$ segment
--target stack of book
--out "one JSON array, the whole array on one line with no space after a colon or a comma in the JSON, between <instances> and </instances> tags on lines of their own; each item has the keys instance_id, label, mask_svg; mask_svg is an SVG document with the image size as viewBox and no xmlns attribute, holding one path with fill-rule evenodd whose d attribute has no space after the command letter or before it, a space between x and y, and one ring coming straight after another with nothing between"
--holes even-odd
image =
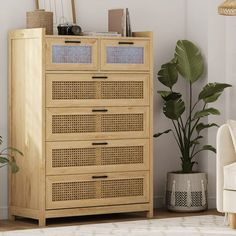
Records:
<instances>
[{"instance_id":1,"label":"stack of book","mask_svg":"<svg viewBox=\"0 0 236 236\"><path fill-rule=\"evenodd\" d=\"M98 32L88 31L84 31L83 34L83 36L95 36L110 37L116 37L123 36L117 32L112 31L106 32Z\"/></svg>"}]
</instances>

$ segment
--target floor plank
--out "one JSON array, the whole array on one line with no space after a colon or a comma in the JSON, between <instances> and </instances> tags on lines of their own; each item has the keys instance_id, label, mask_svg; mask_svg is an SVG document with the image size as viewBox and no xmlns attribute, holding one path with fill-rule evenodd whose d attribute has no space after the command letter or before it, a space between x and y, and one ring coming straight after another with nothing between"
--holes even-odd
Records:
<instances>
[{"instance_id":1,"label":"floor plank","mask_svg":"<svg viewBox=\"0 0 236 236\"><path fill-rule=\"evenodd\" d=\"M65 218L47 219L47 227L52 227L71 226L88 224L105 223L128 221L146 219L145 214L141 213L130 213L128 214L118 214L102 215L92 216L70 217ZM0 221L0 231L7 231L18 230L38 228L37 221L29 219L21 218L17 218L17 220L15 221L4 220ZM175 213L160 209L155 210L154 219L158 219L189 216L206 215L223 215L214 210L208 210L203 212L195 213Z\"/></svg>"}]
</instances>

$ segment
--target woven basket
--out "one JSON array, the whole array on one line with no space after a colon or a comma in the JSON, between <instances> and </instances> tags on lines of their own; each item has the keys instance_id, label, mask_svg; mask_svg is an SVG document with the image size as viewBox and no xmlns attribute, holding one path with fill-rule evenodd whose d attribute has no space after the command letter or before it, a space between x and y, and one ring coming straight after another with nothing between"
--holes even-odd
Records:
<instances>
[{"instance_id":1,"label":"woven basket","mask_svg":"<svg viewBox=\"0 0 236 236\"><path fill-rule=\"evenodd\" d=\"M48 35L52 35L53 33L53 12L47 12L44 10L36 10L32 12L27 12L27 28L46 28L46 34Z\"/></svg>"},{"instance_id":2,"label":"woven basket","mask_svg":"<svg viewBox=\"0 0 236 236\"><path fill-rule=\"evenodd\" d=\"M221 15L232 16L236 16L236 0L227 0L221 4L218 8L218 13Z\"/></svg>"},{"instance_id":3,"label":"woven basket","mask_svg":"<svg viewBox=\"0 0 236 236\"><path fill-rule=\"evenodd\" d=\"M180 212L193 212L202 211L207 209L207 177L206 173L193 173L189 174L173 173L168 173L167 176L166 200L167 209L171 211Z\"/></svg>"}]
</instances>

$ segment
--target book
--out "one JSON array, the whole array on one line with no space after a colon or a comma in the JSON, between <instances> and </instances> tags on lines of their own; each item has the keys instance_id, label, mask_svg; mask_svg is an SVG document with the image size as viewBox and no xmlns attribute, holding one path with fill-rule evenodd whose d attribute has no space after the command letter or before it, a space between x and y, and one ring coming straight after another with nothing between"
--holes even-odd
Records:
<instances>
[{"instance_id":1,"label":"book","mask_svg":"<svg viewBox=\"0 0 236 236\"><path fill-rule=\"evenodd\" d=\"M89 31L85 31L81 34L83 34L83 36L100 36L115 37L119 37L122 35L120 34L119 33L110 31L111 32L99 32Z\"/></svg>"},{"instance_id":2,"label":"book","mask_svg":"<svg viewBox=\"0 0 236 236\"><path fill-rule=\"evenodd\" d=\"M108 31L114 31L123 36L126 36L126 9L111 9L109 10L108 11Z\"/></svg>"},{"instance_id":3,"label":"book","mask_svg":"<svg viewBox=\"0 0 236 236\"><path fill-rule=\"evenodd\" d=\"M126 35L127 37L131 37L132 35L132 31L131 27L130 16L128 8L126 8Z\"/></svg>"}]
</instances>

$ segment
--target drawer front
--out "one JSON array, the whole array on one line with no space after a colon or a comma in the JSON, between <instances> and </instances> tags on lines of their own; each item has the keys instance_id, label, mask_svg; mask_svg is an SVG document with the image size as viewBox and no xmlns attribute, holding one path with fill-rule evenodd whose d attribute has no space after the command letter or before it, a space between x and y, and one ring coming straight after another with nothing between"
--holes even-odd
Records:
<instances>
[{"instance_id":1,"label":"drawer front","mask_svg":"<svg viewBox=\"0 0 236 236\"><path fill-rule=\"evenodd\" d=\"M119 40L105 39L101 41L101 70L125 70L129 71L131 70L144 71L148 71L150 68L150 42L149 40L125 39Z\"/></svg>"},{"instance_id":2,"label":"drawer front","mask_svg":"<svg viewBox=\"0 0 236 236\"><path fill-rule=\"evenodd\" d=\"M47 141L58 141L60 140L64 141L69 140L103 139L128 138L148 138L149 132L149 107L136 108L124 107L120 108L108 107L106 108L48 108L46 112L46 137Z\"/></svg>"},{"instance_id":3,"label":"drawer front","mask_svg":"<svg viewBox=\"0 0 236 236\"><path fill-rule=\"evenodd\" d=\"M98 41L95 39L86 39L76 38L62 38L60 39L50 38L46 40L46 70L97 70L98 66L97 56L98 54Z\"/></svg>"},{"instance_id":4,"label":"drawer front","mask_svg":"<svg viewBox=\"0 0 236 236\"><path fill-rule=\"evenodd\" d=\"M48 176L46 179L46 209L53 209L68 208L79 207L99 206L108 205L117 205L135 203L144 203L149 201L148 191L149 185L148 172L139 171L139 172L108 173L89 175L76 175L54 176Z\"/></svg>"},{"instance_id":5,"label":"drawer front","mask_svg":"<svg viewBox=\"0 0 236 236\"><path fill-rule=\"evenodd\" d=\"M127 106L131 105L134 106L149 105L149 100L148 94L149 88L149 75L141 74L105 74L101 75L91 74L48 74L47 77L46 95L47 107L61 107L84 106Z\"/></svg>"},{"instance_id":6,"label":"drawer front","mask_svg":"<svg viewBox=\"0 0 236 236\"><path fill-rule=\"evenodd\" d=\"M47 142L46 147L46 171L47 175L57 175L70 174L85 173L108 172L130 171L135 170L149 170L149 139L136 139L138 140L131 139L129 140L90 141L68 142Z\"/></svg>"}]
</instances>

